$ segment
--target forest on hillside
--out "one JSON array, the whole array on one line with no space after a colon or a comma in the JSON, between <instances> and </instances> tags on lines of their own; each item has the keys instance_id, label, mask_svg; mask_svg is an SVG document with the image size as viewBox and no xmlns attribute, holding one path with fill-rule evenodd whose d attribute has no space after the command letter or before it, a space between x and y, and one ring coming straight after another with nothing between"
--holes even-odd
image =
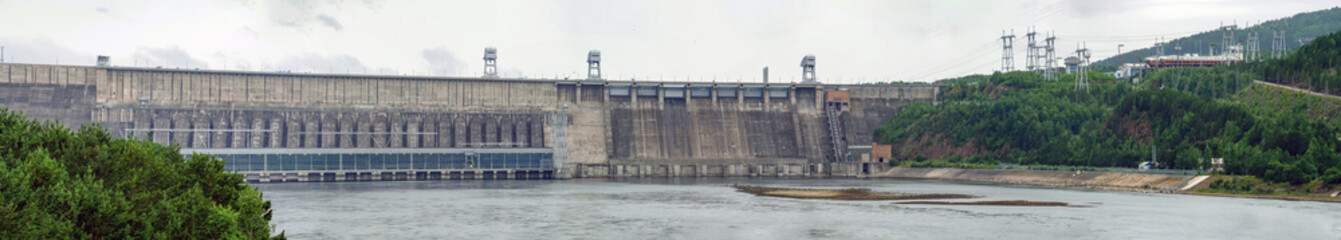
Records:
<instances>
[{"instance_id":1,"label":"forest on hillside","mask_svg":"<svg viewBox=\"0 0 1341 240\"><path fill-rule=\"evenodd\" d=\"M1246 41L1250 33L1258 33L1258 46L1266 55L1271 49L1272 29L1277 28L1283 30L1286 46L1290 53L1297 51L1293 49L1304 45L1298 39L1321 36L1341 30L1341 8L1332 8L1312 12L1300 13L1290 17L1267 21L1233 31L1233 35L1237 40ZM1213 43L1220 44L1223 40L1223 32L1209 27L1207 31L1180 38L1170 40L1163 46L1165 54L1176 54L1181 52L1175 48L1182 47L1181 53L1196 53L1207 54L1209 45ZM1122 54L1094 62L1093 66L1115 66L1123 63L1138 62L1147 57L1152 56L1158 51L1153 47L1130 50ZM1239 26L1245 26L1249 23L1239 22ZM1224 24L1232 24L1231 21Z\"/></svg>"},{"instance_id":2,"label":"forest on hillside","mask_svg":"<svg viewBox=\"0 0 1341 240\"><path fill-rule=\"evenodd\" d=\"M1047 81L1033 72L1015 72L973 76L942 82L946 86L941 104L922 103L909 105L874 132L877 141L894 145L898 159L923 159L954 163L1088 166L1103 167L1133 167L1154 157L1157 168L1182 169L1209 169L1211 158L1224 158L1226 173L1257 176L1275 182L1303 183L1308 182L1341 183L1341 134L1336 127L1303 114L1256 114L1244 105L1219 99L1250 85L1241 74L1226 69L1171 70L1144 84L1134 84L1091 72L1089 89L1077 89L1072 74L1063 75L1058 81ZM1182 80L1209 82L1201 86L1172 79L1182 75Z\"/></svg>"}]
</instances>

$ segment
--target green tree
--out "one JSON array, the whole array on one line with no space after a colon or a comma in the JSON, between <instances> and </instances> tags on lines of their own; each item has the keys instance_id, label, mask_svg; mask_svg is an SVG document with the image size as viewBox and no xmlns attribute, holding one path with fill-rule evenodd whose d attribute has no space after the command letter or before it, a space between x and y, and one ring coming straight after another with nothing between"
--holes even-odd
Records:
<instances>
[{"instance_id":1,"label":"green tree","mask_svg":"<svg viewBox=\"0 0 1341 240\"><path fill-rule=\"evenodd\" d=\"M204 155L194 155L189 159L184 159L177 146L165 146L141 140L112 138L98 126L83 126L78 132L71 132L55 122L39 122L27 119L20 113L0 109L0 239L36 239L59 238L98 239L270 239L270 203L263 200L260 193L245 183L239 175L223 171L223 161ZM284 238L282 233L272 238Z\"/></svg>"}]
</instances>

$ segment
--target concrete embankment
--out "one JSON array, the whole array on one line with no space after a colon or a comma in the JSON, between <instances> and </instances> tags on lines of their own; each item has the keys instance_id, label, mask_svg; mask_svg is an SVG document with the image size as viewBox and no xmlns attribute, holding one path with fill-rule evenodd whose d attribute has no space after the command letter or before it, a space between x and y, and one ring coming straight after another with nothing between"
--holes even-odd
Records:
<instances>
[{"instance_id":1,"label":"concrete embankment","mask_svg":"<svg viewBox=\"0 0 1341 240\"><path fill-rule=\"evenodd\" d=\"M1065 187L1077 187L1116 190L1174 191L1183 187L1193 176L1128 173L1098 172L1052 171L981 169L927 168L892 168L881 172L868 175L868 177L887 178L903 178L1002 183Z\"/></svg>"}]
</instances>

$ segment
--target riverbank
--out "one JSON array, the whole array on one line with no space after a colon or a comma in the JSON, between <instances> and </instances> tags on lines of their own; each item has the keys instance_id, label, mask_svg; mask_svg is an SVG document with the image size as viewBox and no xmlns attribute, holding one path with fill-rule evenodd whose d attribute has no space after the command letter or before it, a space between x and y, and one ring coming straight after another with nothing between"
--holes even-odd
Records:
<instances>
[{"instance_id":1,"label":"riverbank","mask_svg":"<svg viewBox=\"0 0 1341 240\"><path fill-rule=\"evenodd\" d=\"M1215 193L1196 191L1208 188L1211 181L1193 181L1194 176L1130 173L1104 172L1046 171L986 169L926 168L906 168L896 167L866 176L874 178L890 178L999 183L1072 188L1081 188L1122 191L1181 194L1226 197L1329 202L1341 202L1341 197L1259 194Z\"/></svg>"},{"instance_id":2,"label":"riverbank","mask_svg":"<svg viewBox=\"0 0 1341 240\"><path fill-rule=\"evenodd\" d=\"M1173 192L1177 191L1191 180L1191 176L1131 173L1098 172L1010 170L990 169L923 168L905 168L895 167L867 176L877 178L900 178L999 183L1018 184L1058 187L1067 187L1146 192Z\"/></svg>"},{"instance_id":3,"label":"riverbank","mask_svg":"<svg viewBox=\"0 0 1341 240\"><path fill-rule=\"evenodd\" d=\"M951 199L978 198L979 196L960 194L920 194L872 191L866 188L823 189L782 188L745 185L732 185L738 192L742 192L760 196L805 199L817 199L859 201L892 200L914 200L937 199Z\"/></svg>"}]
</instances>

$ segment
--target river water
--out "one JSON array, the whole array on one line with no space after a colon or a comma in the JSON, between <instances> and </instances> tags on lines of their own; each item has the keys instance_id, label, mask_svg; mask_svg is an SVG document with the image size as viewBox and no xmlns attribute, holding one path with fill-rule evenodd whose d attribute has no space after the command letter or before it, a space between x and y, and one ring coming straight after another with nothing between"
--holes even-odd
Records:
<instances>
[{"instance_id":1,"label":"river water","mask_svg":"<svg viewBox=\"0 0 1341 240\"><path fill-rule=\"evenodd\" d=\"M349 182L257 184L276 210L272 224L293 239L394 239L417 238L466 239L500 238L505 239L872 239L1256 239L1341 239L1341 204L1329 203L1049 188L1032 186L882 179L784 179L710 178L706 179L655 179L538 181L534 180ZM1089 207L1049 207L896 205L888 201L851 201L809 200L761 197L736 192L727 185L734 183L784 187L829 188L861 187L881 191L916 193L950 193L980 195L982 200L1013 200L1056 201Z\"/></svg>"}]
</instances>

